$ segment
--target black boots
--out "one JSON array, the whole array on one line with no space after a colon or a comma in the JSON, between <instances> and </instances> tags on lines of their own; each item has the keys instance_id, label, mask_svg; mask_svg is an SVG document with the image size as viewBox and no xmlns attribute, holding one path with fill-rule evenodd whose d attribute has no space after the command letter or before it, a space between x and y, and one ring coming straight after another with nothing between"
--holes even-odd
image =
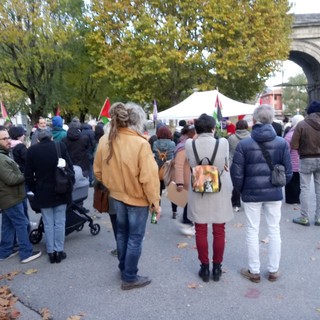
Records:
<instances>
[{"instance_id":1,"label":"black boots","mask_svg":"<svg viewBox=\"0 0 320 320\"><path fill-rule=\"evenodd\" d=\"M209 264L201 264L201 268L199 272L199 277L205 282L209 282L210 274L209 268Z\"/></svg>"},{"instance_id":2,"label":"black boots","mask_svg":"<svg viewBox=\"0 0 320 320\"><path fill-rule=\"evenodd\" d=\"M55 253L48 253L50 263L55 263L56 262L55 259Z\"/></svg>"},{"instance_id":3,"label":"black boots","mask_svg":"<svg viewBox=\"0 0 320 320\"><path fill-rule=\"evenodd\" d=\"M220 278L222 273L221 264L217 264L215 263L214 262L213 267L212 273L213 281L219 281Z\"/></svg>"},{"instance_id":4,"label":"black boots","mask_svg":"<svg viewBox=\"0 0 320 320\"><path fill-rule=\"evenodd\" d=\"M60 260L66 259L66 255L67 256L65 252L61 251L62 252L56 252L50 253L48 254L50 263L59 263L62 261Z\"/></svg>"},{"instance_id":5,"label":"black boots","mask_svg":"<svg viewBox=\"0 0 320 320\"><path fill-rule=\"evenodd\" d=\"M66 255L67 256L65 252L61 251L62 252L56 252L55 255L55 261L56 263L60 263L62 261L60 260L66 259Z\"/></svg>"}]
</instances>

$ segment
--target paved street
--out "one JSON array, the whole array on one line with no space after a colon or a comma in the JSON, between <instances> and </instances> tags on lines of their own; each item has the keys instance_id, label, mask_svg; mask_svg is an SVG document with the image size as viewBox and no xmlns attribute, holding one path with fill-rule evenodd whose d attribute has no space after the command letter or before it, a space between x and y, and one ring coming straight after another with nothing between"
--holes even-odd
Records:
<instances>
[{"instance_id":1,"label":"paved street","mask_svg":"<svg viewBox=\"0 0 320 320\"><path fill-rule=\"evenodd\" d=\"M21 320L34 320L41 319L39 313L41 309L46 309L54 320L65 320L72 316L77 316L82 320L129 319L162 319L179 320L183 319L222 320L266 319L279 320L305 320L320 319L320 228L313 225L306 227L293 224L291 220L299 214L296 206L283 204L281 228L282 232L282 244L281 277L278 282L271 283L266 279L267 270L266 266L267 244L261 241L262 281L257 285L239 276L239 270L246 265L246 256L244 218L243 211L236 213L234 220L227 224L226 230L227 240L221 281L205 283L198 277L199 263L196 250L194 237L187 237L180 234L176 221L171 219L170 204L165 197L162 202L163 213L158 225L153 225L148 222L139 273L152 277L152 283L148 287L124 292L120 288L120 277L117 267L117 259L110 254L115 245L108 214L96 214L95 222L101 225L100 235L92 236L87 223L82 231L72 233L66 237L65 249L68 255L67 259L60 264L50 264L45 254L39 259L24 265L20 264L17 256L0 263L0 275L17 270L21 272L12 281L4 280L0 281L0 285L9 285L12 291L19 299L17 306L21 313ZM92 209L92 188L85 203L88 208ZM265 222L263 218L260 239L266 240ZM35 247L45 252L45 244L44 239ZM36 268L37 272L28 275L23 272ZM32 220L38 220L40 216L32 213ZM314 203L314 196L309 199ZM179 208L180 216L183 209Z\"/></svg>"}]
</instances>

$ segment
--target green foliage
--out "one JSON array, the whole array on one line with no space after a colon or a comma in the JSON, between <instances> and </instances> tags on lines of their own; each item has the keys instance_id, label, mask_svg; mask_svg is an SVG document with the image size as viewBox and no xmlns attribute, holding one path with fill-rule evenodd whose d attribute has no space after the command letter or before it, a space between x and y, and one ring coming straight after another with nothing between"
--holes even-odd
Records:
<instances>
[{"instance_id":1,"label":"green foliage","mask_svg":"<svg viewBox=\"0 0 320 320\"><path fill-rule=\"evenodd\" d=\"M0 54L2 58L0 68L0 81L20 91L21 95L15 103L26 109L33 122L41 115L53 113L58 104L64 117L70 118L75 114L82 120L88 113L97 116L106 97L110 98L111 102L132 100L146 106L156 99L160 111L177 103L192 93L194 88L209 90L218 87L221 92L238 100L246 100L260 90L269 74L277 68L277 61L287 59L291 18L288 13L288 0L186 0L182 1L144 0L125 0L119 1L91 0L90 8L85 7L85 0L1 0L0 5Z\"/></svg>"},{"instance_id":2,"label":"green foliage","mask_svg":"<svg viewBox=\"0 0 320 320\"><path fill-rule=\"evenodd\" d=\"M277 68L276 60L285 60L288 55L291 18L287 13L289 8L287 0L255 0L251 1L243 0L190 0L165 2L161 0L117 1L92 0L93 18L91 22L93 32L88 34L88 45L98 66L104 66L104 73L111 83L115 91L125 99L131 99L146 105L155 97L159 103L159 110L168 107L180 101L192 92L193 87L203 90L212 89L217 86L221 92L239 100L248 99L261 89L269 74Z\"/></svg>"},{"instance_id":3,"label":"green foliage","mask_svg":"<svg viewBox=\"0 0 320 320\"><path fill-rule=\"evenodd\" d=\"M300 114L304 114L304 111L308 104L308 96L306 88L307 84L307 80L305 74L301 73L293 77L290 77L287 83L283 90L283 103L286 107L285 113L293 115L297 114L298 110Z\"/></svg>"},{"instance_id":4,"label":"green foliage","mask_svg":"<svg viewBox=\"0 0 320 320\"><path fill-rule=\"evenodd\" d=\"M0 3L0 15L1 19L0 30L0 52L2 59L0 70L0 81L22 91L30 103L28 113L34 123L39 116L54 112L59 104L63 114L73 113L81 116L89 111L90 106L94 105L95 93L99 90L95 87L101 83L92 78L92 74L96 69L85 47L84 35L88 30L84 19L85 9L83 0L62 0L58 1L48 0L5 0Z\"/></svg>"}]
</instances>

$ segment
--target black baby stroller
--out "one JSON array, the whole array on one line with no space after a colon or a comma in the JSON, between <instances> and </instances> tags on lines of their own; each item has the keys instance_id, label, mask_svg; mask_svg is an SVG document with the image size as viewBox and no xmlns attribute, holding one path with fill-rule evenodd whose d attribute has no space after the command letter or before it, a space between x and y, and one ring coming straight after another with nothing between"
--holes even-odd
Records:
<instances>
[{"instance_id":1,"label":"black baby stroller","mask_svg":"<svg viewBox=\"0 0 320 320\"><path fill-rule=\"evenodd\" d=\"M74 166L75 176L75 183L73 188L72 197L72 203L67 207L66 214L66 226L65 235L67 235L74 231L81 231L83 228L85 223L88 222L89 224L91 234L95 235L99 234L100 230L100 225L93 222L92 218L86 213L86 209L81 205L88 196L89 185L89 181L82 174L82 169L78 166ZM29 237L31 243L36 244L40 242L42 238L42 234L44 233L44 224L41 216L39 223L38 228L31 231ZM28 193L28 197L31 207L34 211L38 212L40 211L32 206L32 201L33 195Z\"/></svg>"}]
</instances>

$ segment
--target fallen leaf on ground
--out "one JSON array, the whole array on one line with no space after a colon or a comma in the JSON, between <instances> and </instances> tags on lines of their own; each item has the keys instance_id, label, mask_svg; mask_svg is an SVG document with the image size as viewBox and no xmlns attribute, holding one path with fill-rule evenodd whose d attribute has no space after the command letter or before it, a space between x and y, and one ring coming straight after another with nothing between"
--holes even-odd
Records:
<instances>
[{"instance_id":1,"label":"fallen leaf on ground","mask_svg":"<svg viewBox=\"0 0 320 320\"><path fill-rule=\"evenodd\" d=\"M40 310L40 313L42 317L42 320L50 320L51 318L50 312L48 308L44 308Z\"/></svg>"},{"instance_id":2,"label":"fallen leaf on ground","mask_svg":"<svg viewBox=\"0 0 320 320\"><path fill-rule=\"evenodd\" d=\"M318 243L316 249L319 250L320 250L320 243Z\"/></svg>"},{"instance_id":3,"label":"fallen leaf on ground","mask_svg":"<svg viewBox=\"0 0 320 320\"><path fill-rule=\"evenodd\" d=\"M24 273L24 274L29 275L35 273L37 273L38 270L36 269L29 269L25 272Z\"/></svg>"},{"instance_id":4,"label":"fallen leaf on ground","mask_svg":"<svg viewBox=\"0 0 320 320\"><path fill-rule=\"evenodd\" d=\"M316 311L320 313L320 308L317 308Z\"/></svg>"},{"instance_id":5,"label":"fallen leaf on ground","mask_svg":"<svg viewBox=\"0 0 320 320\"><path fill-rule=\"evenodd\" d=\"M177 244L177 248L187 248L188 247L188 243L182 242L184 243L179 243Z\"/></svg>"},{"instance_id":6,"label":"fallen leaf on ground","mask_svg":"<svg viewBox=\"0 0 320 320\"><path fill-rule=\"evenodd\" d=\"M266 244L269 243L269 239L267 236L266 238L261 240L261 242L266 243Z\"/></svg>"},{"instance_id":7,"label":"fallen leaf on ground","mask_svg":"<svg viewBox=\"0 0 320 320\"><path fill-rule=\"evenodd\" d=\"M8 319L13 320L17 319L20 315L20 312L14 308L15 302L16 304L17 299L11 292L9 286L3 286L1 287L0 288L0 318L1 320Z\"/></svg>"},{"instance_id":8,"label":"fallen leaf on ground","mask_svg":"<svg viewBox=\"0 0 320 320\"><path fill-rule=\"evenodd\" d=\"M73 315L75 316L70 316L66 319L69 320L81 320L81 316L77 315Z\"/></svg>"},{"instance_id":9,"label":"fallen leaf on ground","mask_svg":"<svg viewBox=\"0 0 320 320\"><path fill-rule=\"evenodd\" d=\"M190 283L190 285L189 283L187 287L192 289L196 289L199 285L196 283Z\"/></svg>"},{"instance_id":10,"label":"fallen leaf on ground","mask_svg":"<svg viewBox=\"0 0 320 320\"><path fill-rule=\"evenodd\" d=\"M317 260L316 257L310 257L311 262L312 261L316 261Z\"/></svg>"},{"instance_id":11,"label":"fallen leaf on ground","mask_svg":"<svg viewBox=\"0 0 320 320\"><path fill-rule=\"evenodd\" d=\"M21 272L19 271L14 271L9 273L8 273L0 276L0 280L6 279L7 280L12 280L14 277L15 276Z\"/></svg>"}]
</instances>

